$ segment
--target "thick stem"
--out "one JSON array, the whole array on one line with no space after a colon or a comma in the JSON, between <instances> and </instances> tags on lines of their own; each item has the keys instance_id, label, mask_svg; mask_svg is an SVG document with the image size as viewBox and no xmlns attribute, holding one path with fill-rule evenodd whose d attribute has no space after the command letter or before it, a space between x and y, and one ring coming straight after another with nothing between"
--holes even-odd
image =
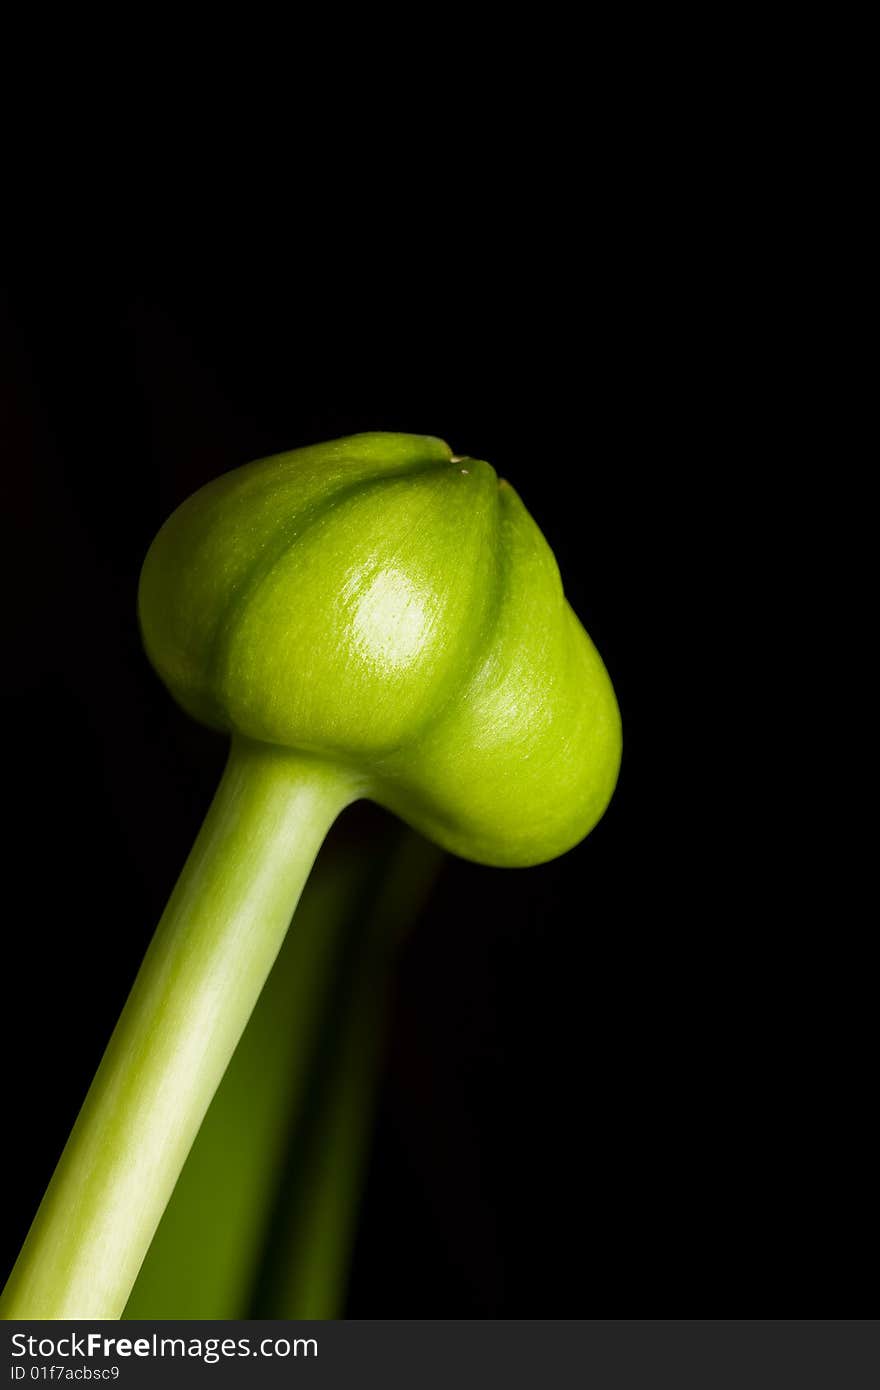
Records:
<instances>
[{"instance_id":1,"label":"thick stem","mask_svg":"<svg viewBox=\"0 0 880 1390\"><path fill-rule=\"evenodd\" d=\"M321 843L336 816L359 792L350 775L315 760L236 740L216 796L159 925L87 1097L0 1302L0 1316L6 1319L114 1319L121 1315L143 1259L209 1103L243 1031L276 956Z\"/></svg>"},{"instance_id":2,"label":"thick stem","mask_svg":"<svg viewBox=\"0 0 880 1390\"><path fill-rule=\"evenodd\" d=\"M242 1037L212 1101L154 1237L123 1315L125 1320L234 1319L252 1316L251 1303L284 1169L290 1134L306 1125L315 1067L321 1057L322 1039L349 922L366 890L375 850L340 842L321 851L297 908L294 921Z\"/></svg>"}]
</instances>

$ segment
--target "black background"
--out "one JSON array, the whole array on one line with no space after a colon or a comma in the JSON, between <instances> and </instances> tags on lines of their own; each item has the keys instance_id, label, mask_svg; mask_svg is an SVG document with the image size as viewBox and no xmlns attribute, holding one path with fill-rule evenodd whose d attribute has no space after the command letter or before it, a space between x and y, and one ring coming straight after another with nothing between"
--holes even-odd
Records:
<instances>
[{"instance_id":1,"label":"black background","mask_svg":"<svg viewBox=\"0 0 880 1390\"><path fill-rule=\"evenodd\" d=\"M536 870L501 872L451 860L402 958L376 1137L347 1310L351 1317L576 1317L642 1307L707 1307L823 1284L845 1197L829 1201L820 1157L839 1118L824 1069L821 1002L808 999L816 967L779 899L761 889L762 848L737 810L755 774L737 736L743 718L733 659L716 648L726 585L716 558L737 531L737 395L724 384L729 352L706 327L719 292L682 285L682 268L607 216L603 238L588 249L558 226L537 250L521 243L513 252L477 219L449 226L450 241L467 241L467 270L418 254L419 218L398 210L381 260L341 239L322 259L313 247L209 261L191 252L172 272L107 258L18 282L8 300L2 387L7 427L6 728L7 892L2 1053L6 1078L4 1267L14 1258L222 767L224 744L175 709L141 653L135 617L136 584L145 549L170 510L210 477L255 457L363 429L439 433L459 452L486 458L515 485L555 549L569 597L607 663L623 709L624 759L617 795L597 830L565 858Z\"/></svg>"}]
</instances>

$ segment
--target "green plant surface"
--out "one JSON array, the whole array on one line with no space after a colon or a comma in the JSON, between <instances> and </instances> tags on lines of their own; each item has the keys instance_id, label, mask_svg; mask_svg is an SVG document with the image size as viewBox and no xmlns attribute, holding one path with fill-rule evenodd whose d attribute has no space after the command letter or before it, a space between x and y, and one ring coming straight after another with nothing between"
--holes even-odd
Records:
<instances>
[{"instance_id":1,"label":"green plant surface","mask_svg":"<svg viewBox=\"0 0 880 1390\"><path fill-rule=\"evenodd\" d=\"M356 771L362 791L456 854L498 865L528 865L554 857L582 839L602 814L616 782L621 746L620 720L613 689L598 653L567 603L552 552L512 487L485 462L455 457L442 441L424 436L363 435L259 461L209 483L180 507L158 534L145 563L140 592L141 623L147 652L176 699L198 719L270 744L298 748Z\"/></svg>"}]
</instances>

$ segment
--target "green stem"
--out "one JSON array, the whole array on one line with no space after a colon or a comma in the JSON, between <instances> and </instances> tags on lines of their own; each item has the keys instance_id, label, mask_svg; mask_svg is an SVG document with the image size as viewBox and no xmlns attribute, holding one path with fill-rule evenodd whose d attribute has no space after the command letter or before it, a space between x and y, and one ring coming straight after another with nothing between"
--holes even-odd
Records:
<instances>
[{"instance_id":1,"label":"green stem","mask_svg":"<svg viewBox=\"0 0 880 1390\"><path fill-rule=\"evenodd\" d=\"M276 1222L276 1245L254 1316L280 1319L339 1319L343 1314L361 1195L366 1176L386 1034L389 996L398 946L419 915L439 874L445 855L435 846L408 829L399 836L365 921L358 921L343 1008L344 1021L335 1036L312 1129L292 1175L285 1186Z\"/></svg>"},{"instance_id":2,"label":"green stem","mask_svg":"<svg viewBox=\"0 0 880 1390\"><path fill-rule=\"evenodd\" d=\"M6 1319L111 1319L120 1317L155 1230L209 1104L242 1033L277 954L320 845L337 814L359 794L350 774L306 758L236 739L218 792L171 898L0 1303L0 1316Z\"/></svg>"},{"instance_id":3,"label":"green stem","mask_svg":"<svg viewBox=\"0 0 880 1390\"><path fill-rule=\"evenodd\" d=\"M348 1274L374 1119L375 1101L381 1061L388 982L380 962L370 962L379 968L371 969L360 985L342 1036L327 1101L321 1115L315 1147L302 1189L308 1200L301 1205L299 1223L292 1238L291 1262L264 1316L297 1320L338 1319L343 1313Z\"/></svg>"},{"instance_id":4,"label":"green stem","mask_svg":"<svg viewBox=\"0 0 880 1390\"><path fill-rule=\"evenodd\" d=\"M373 854L361 846L351 846L337 838L322 849L296 911L295 927L289 931L243 1035L208 1110L142 1266L123 1316L125 1320L186 1319L233 1319L247 1317L278 1189L282 1182L289 1135L303 1125L312 1072L317 1059L346 926L364 890Z\"/></svg>"}]
</instances>

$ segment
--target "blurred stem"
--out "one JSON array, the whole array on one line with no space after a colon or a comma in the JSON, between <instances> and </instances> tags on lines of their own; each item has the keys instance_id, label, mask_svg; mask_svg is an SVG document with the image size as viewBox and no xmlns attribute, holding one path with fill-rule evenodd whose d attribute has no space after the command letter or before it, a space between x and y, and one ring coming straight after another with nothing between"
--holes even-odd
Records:
<instances>
[{"instance_id":1,"label":"blurred stem","mask_svg":"<svg viewBox=\"0 0 880 1390\"><path fill-rule=\"evenodd\" d=\"M235 739L221 784L159 925L87 1097L0 1302L0 1316L6 1319L113 1319L121 1316L139 1269L199 1127L278 952L320 845L336 816L357 794L346 774L314 761Z\"/></svg>"},{"instance_id":2,"label":"blurred stem","mask_svg":"<svg viewBox=\"0 0 880 1390\"><path fill-rule=\"evenodd\" d=\"M312 1126L294 1138L288 1180L284 1185L253 1317L290 1319L332 1319L342 1316L358 1214L370 1147L385 1039L392 970L399 941L421 910L435 882L444 858L442 852L412 831L403 831L366 919L355 923L340 1001L341 1029L329 1040L324 1069L315 1075L316 1093Z\"/></svg>"}]
</instances>

